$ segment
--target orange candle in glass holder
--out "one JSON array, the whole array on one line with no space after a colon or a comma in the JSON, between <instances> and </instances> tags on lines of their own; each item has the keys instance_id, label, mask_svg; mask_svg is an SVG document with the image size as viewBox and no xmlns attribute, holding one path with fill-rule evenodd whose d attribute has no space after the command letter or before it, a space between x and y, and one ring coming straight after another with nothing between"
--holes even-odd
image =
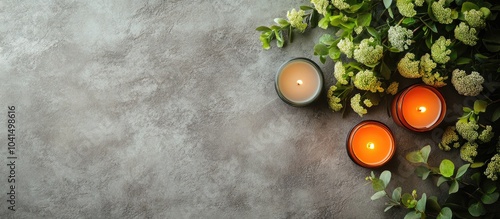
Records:
<instances>
[{"instance_id":1,"label":"orange candle in glass holder","mask_svg":"<svg viewBox=\"0 0 500 219\"><path fill-rule=\"evenodd\" d=\"M350 132L347 141L347 151L350 158L358 165L369 168L374 168L382 166L391 159L395 152L395 141L389 128L385 125L379 122L371 120L367 120L360 123L353 128Z\"/></svg>"},{"instance_id":2,"label":"orange candle in glass holder","mask_svg":"<svg viewBox=\"0 0 500 219\"><path fill-rule=\"evenodd\" d=\"M438 90L431 86L418 84L409 87L396 95L392 103L391 113L394 121L399 125L413 131L421 132L430 131L441 123L446 113L446 104L442 95Z\"/></svg>"}]
</instances>

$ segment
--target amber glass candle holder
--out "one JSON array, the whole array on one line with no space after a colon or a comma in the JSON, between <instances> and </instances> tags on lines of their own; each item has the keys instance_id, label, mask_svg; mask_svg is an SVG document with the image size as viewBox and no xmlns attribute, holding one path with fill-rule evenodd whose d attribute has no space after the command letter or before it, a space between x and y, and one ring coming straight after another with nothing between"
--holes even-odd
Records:
<instances>
[{"instance_id":1,"label":"amber glass candle holder","mask_svg":"<svg viewBox=\"0 0 500 219\"><path fill-rule=\"evenodd\" d=\"M422 84L416 84L405 89L398 93L393 100L391 108L391 114L395 123L412 131L419 132L424 132L432 130L440 124L444 118L446 113L446 103L440 92L435 88L431 86Z\"/></svg>"},{"instance_id":2,"label":"amber glass candle holder","mask_svg":"<svg viewBox=\"0 0 500 219\"><path fill-rule=\"evenodd\" d=\"M346 144L349 157L357 164L363 167L370 168L375 168L385 165L392 157L396 150L394 137L390 129L384 124L380 122L371 120L366 120L353 127L348 136Z\"/></svg>"}]
</instances>

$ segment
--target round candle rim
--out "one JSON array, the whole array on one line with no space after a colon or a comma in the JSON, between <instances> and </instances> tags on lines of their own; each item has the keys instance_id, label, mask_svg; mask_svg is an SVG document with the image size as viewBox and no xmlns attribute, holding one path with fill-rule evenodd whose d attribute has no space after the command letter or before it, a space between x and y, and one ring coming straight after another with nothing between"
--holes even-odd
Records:
<instances>
[{"instance_id":1,"label":"round candle rim","mask_svg":"<svg viewBox=\"0 0 500 219\"><path fill-rule=\"evenodd\" d=\"M292 106L298 107L305 106L313 102L321 95L323 87L324 87L324 76L319 66L313 61L307 58L301 57L297 57L289 60L282 64L278 70L275 77L275 89L279 97L286 103ZM318 90L312 98L306 101L300 102L295 102L290 100L284 96L281 92L279 88L279 81L278 81L281 74L281 73L286 66L295 61L303 61L309 64L315 69L319 76L319 86Z\"/></svg>"},{"instance_id":2,"label":"round candle rim","mask_svg":"<svg viewBox=\"0 0 500 219\"><path fill-rule=\"evenodd\" d=\"M416 127L411 124L406 120L406 116L408 116L408 112L404 113L406 112L403 109L401 112L402 117L405 118L405 122L412 127L416 129L429 129L429 128L434 126L439 120L442 113L443 105L443 103L436 92L424 86L415 86L407 90L403 96L402 94L401 101L401 108L402 110L404 106L405 107L405 100L410 93L413 92L415 93L417 91L414 89L420 89L423 93L423 89L424 90L428 91L436 96L439 102L439 115L429 124L432 124L427 126L421 127Z\"/></svg>"},{"instance_id":3,"label":"round candle rim","mask_svg":"<svg viewBox=\"0 0 500 219\"><path fill-rule=\"evenodd\" d=\"M382 166L391 160L396 150L396 144L393 133L389 127L383 123L375 120L366 120L359 123L352 128L349 133L346 142L346 147L348 155L354 162L360 166L362 166L368 168L377 168ZM392 142L389 153L384 159L379 162L375 163L365 163L360 160L354 153L352 145L352 140L355 133L362 127L371 124L376 125L378 126L385 130L388 134Z\"/></svg>"},{"instance_id":4,"label":"round candle rim","mask_svg":"<svg viewBox=\"0 0 500 219\"><path fill-rule=\"evenodd\" d=\"M391 113L396 115L392 115L393 119L397 124L402 126L412 131L419 132L426 132L431 130L435 128L443 121L446 114L447 108L446 102L444 98L440 92L436 88L429 85L423 84L414 84L409 86L398 93L394 98L392 106ZM402 111L402 102L407 93L417 87L423 87L428 89L432 92L437 96L441 103L441 111L439 117L434 124L428 127L416 128L407 123Z\"/></svg>"}]
</instances>

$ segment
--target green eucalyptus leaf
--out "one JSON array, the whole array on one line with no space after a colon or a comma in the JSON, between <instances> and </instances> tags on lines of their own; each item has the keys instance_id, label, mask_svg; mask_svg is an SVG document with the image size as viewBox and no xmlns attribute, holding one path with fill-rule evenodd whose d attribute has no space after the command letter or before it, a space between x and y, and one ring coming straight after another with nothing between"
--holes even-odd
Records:
<instances>
[{"instance_id":1,"label":"green eucalyptus leaf","mask_svg":"<svg viewBox=\"0 0 500 219\"><path fill-rule=\"evenodd\" d=\"M340 59L341 53L340 49L336 46L332 46L329 50L329 55L332 60L336 60Z\"/></svg>"},{"instance_id":2,"label":"green eucalyptus leaf","mask_svg":"<svg viewBox=\"0 0 500 219\"><path fill-rule=\"evenodd\" d=\"M389 80L391 76L391 71L390 69L384 61L381 62L380 72L382 76L383 77L387 80Z\"/></svg>"},{"instance_id":3,"label":"green eucalyptus leaf","mask_svg":"<svg viewBox=\"0 0 500 219\"><path fill-rule=\"evenodd\" d=\"M424 161L424 163L427 163L429 155L431 150L431 146L429 145L424 146L420 151L422 156L422 157Z\"/></svg>"},{"instance_id":4,"label":"green eucalyptus leaf","mask_svg":"<svg viewBox=\"0 0 500 219\"><path fill-rule=\"evenodd\" d=\"M299 9L306 11L307 10L311 10L315 8L312 7L303 5L299 7L301 8Z\"/></svg>"},{"instance_id":5,"label":"green eucalyptus leaf","mask_svg":"<svg viewBox=\"0 0 500 219\"><path fill-rule=\"evenodd\" d=\"M380 198L386 195L386 193L383 189L382 191L379 191L375 193L375 194L371 196L371 200L375 200Z\"/></svg>"},{"instance_id":6,"label":"green eucalyptus leaf","mask_svg":"<svg viewBox=\"0 0 500 219\"><path fill-rule=\"evenodd\" d=\"M464 57L460 57L456 60L456 64L459 65L463 65L470 64L472 61L472 59Z\"/></svg>"},{"instance_id":7,"label":"green eucalyptus leaf","mask_svg":"<svg viewBox=\"0 0 500 219\"><path fill-rule=\"evenodd\" d=\"M402 189L401 187L397 187L396 190L395 188L392 194L392 198L395 202L399 202L401 198L401 193Z\"/></svg>"},{"instance_id":8,"label":"green eucalyptus leaf","mask_svg":"<svg viewBox=\"0 0 500 219\"><path fill-rule=\"evenodd\" d=\"M443 207L437 217L437 219L452 219L453 214L451 209L447 207Z\"/></svg>"},{"instance_id":9,"label":"green eucalyptus leaf","mask_svg":"<svg viewBox=\"0 0 500 219\"><path fill-rule=\"evenodd\" d=\"M320 17L319 13L315 10L313 10L310 16L310 21L309 21L311 29L312 28L316 28L314 27L318 26L319 17Z\"/></svg>"},{"instance_id":10,"label":"green eucalyptus leaf","mask_svg":"<svg viewBox=\"0 0 500 219\"><path fill-rule=\"evenodd\" d=\"M395 53L397 53L402 52L402 51L394 47L389 47L389 51Z\"/></svg>"},{"instance_id":11,"label":"green eucalyptus leaf","mask_svg":"<svg viewBox=\"0 0 500 219\"><path fill-rule=\"evenodd\" d=\"M476 53L474 56L475 59L481 62L483 62L489 59L489 57L479 53Z\"/></svg>"},{"instance_id":12,"label":"green eucalyptus leaf","mask_svg":"<svg viewBox=\"0 0 500 219\"><path fill-rule=\"evenodd\" d=\"M437 31L438 33L437 28L434 22L432 22L432 21L428 23L423 21L422 19L422 21L432 32L437 33Z\"/></svg>"},{"instance_id":13,"label":"green eucalyptus leaf","mask_svg":"<svg viewBox=\"0 0 500 219\"><path fill-rule=\"evenodd\" d=\"M435 196L429 196L431 197L427 198L427 203L426 208L432 210L430 211L438 212L442 210L440 205L439 204L437 200L437 197Z\"/></svg>"},{"instance_id":14,"label":"green eucalyptus leaf","mask_svg":"<svg viewBox=\"0 0 500 219\"><path fill-rule=\"evenodd\" d=\"M423 166L419 166L415 169L415 173L416 173L418 177L422 178L422 180L428 179L427 178L431 172L427 167Z\"/></svg>"},{"instance_id":15,"label":"green eucalyptus leaf","mask_svg":"<svg viewBox=\"0 0 500 219\"><path fill-rule=\"evenodd\" d=\"M277 42L277 47L282 48L284 45L283 31L279 30L281 31L274 31L275 33L276 38Z\"/></svg>"},{"instance_id":16,"label":"green eucalyptus leaf","mask_svg":"<svg viewBox=\"0 0 500 219\"><path fill-rule=\"evenodd\" d=\"M495 42L492 41L487 39L482 39L483 44L488 51L491 52L499 52L500 50L500 45L495 43Z\"/></svg>"},{"instance_id":17,"label":"green eucalyptus leaf","mask_svg":"<svg viewBox=\"0 0 500 219\"><path fill-rule=\"evenodd\" d=\"M334 26L339 26L343 21L343 17L345 16L341 15L333 15L335 16L331 16L329 19L331 25Z\"/></svg>"},{"instance_id":18,"label":"green eucalyptus leaf","mask_svg":"<svg viewBox=\"0 0 500 219\"><path fill-rule=\"evenodd\" d=\"M316 44L314 47L314 53L321 56L328 55L329 51L328 47L322 44Z\"/></svg>"},{"instance_id":19,"label":"green eucalyptus leaf","mask_svg":"<svg viewBox=\"0 0 500 219\"><path fill-rule=\"evenodd\" d=\"M394 19L394 15L392 10L393 9L389 8L387 10L389 14L389 16L393 19Z\"/></svg>"},{"instance_id":20,"label":"green eucalyptus leaf","mask_svg":"<svg viewBox=\"0 0 500 219\"><path fill-rule=\"evenodd\" d=\"M454 8L451 12L451 18L453 19L457 19L459 15L459 14Z\"/></svg>"},{"instance_id":21,"label":"green eucalyptus leaf","mask_svg":"<svg viewBox=\"0 0 500 219\"><path fill-rule=\"evenodd\" d=\"M432 33L431 35L425 38L425 42L427 47L429 48L427 49L431 49L433 43L432 40Z\"/></svg>"},{"instance_id":22,"label":"green eucalyptus leaf","mask_svg":"<svg viewBox=\"0 0 500 219\"><path fill-rule=\"evenodd\" d=\"M420 151L415 151L408 153L405 157L409 162L414 163L424 163L424 160Z\"/></svg>"},{"instance_id":23,"label":"green eucalyptus leaf","mask_svg":"<svg viewBox=\"0 0 500 219\"><path fill-rule=\"evenodd\" d=\"M442 183L449 181L450 180L442 176L441 175L438 179L437 184L438 188Z\"/></svg>"},{"instance_id":24,"label":"green eucalyptus leaf","mask_svg":"<svg viewBox=\"0 0 500 219\"><path fill-rule=\"evenodd\" d=\"M425 212L426 205L427 199L426 195L427 194L423 193L421 199L417 202L416 209L417 210L420 212Z\"/></svg>"},{"instance_id":25,"label":"green eucalyptus leaf","mask_svg":"<svg viewBox=\"0 0 500 219\"><path fill-rule=\"evenodd\" d=\"M473 181L476 186L479 186L480 182L481 174L480 172L476 172L478 173L474 173L471 177L472 182Z\"/></svg>"},{"instance_id":26,"label":"green eucalyptus leaf","mask_svg":"<svg viewBox=\"0 0 500 219\"><path fill-rule=\"evenodd\" d=\"M326 61L326 56L322 55L319 56L320 62L324 64Z\"/></svg>"},{"instance_id":27,"label":"green eucalyptus leaf","mask_svg":"<svg viewBox=\"0 0 500 219\"><path fill-rule=\"evenodd\" d=\"M458 178L462 176L464 174L465 174L468 169L470 165L471 164L464 164L466 165L462 165L457 171L456 178Z\"/></svg>"},{"instance_id":28,"label":"green eucalyptus leaf","mask_svg":"<svg viewBox=\"0 0 500 219\"><path fill-rule=\"evenodd\" d=\"M405 216L404 219L421 219L421 213L417 213L416 211L412 211L408 212Z\"/></svg>"},{"instance_id":29,"label":"green eucalyptus leaf","mask_svg":"<svg viewBox=\"0 0 500 219\"><path fill-rule=\"evenodd\" d=\"M391 172L387 170L386 170L382 172L380 176L380 180L382 180L384 184L384 188L386 188L389 183L391 179Z\"/></svg>"},{"instance_id":30,"label":"green eucalyptus leaf","mask_svg":"<svg viewBox=\"0 0 500 219\"><path fill-rule=\"evenodd\" d=\"M370 24L372 19L372 15L373 14L369 13L358 14L356 21L357 26L370 26Z\"/></svg>"},{"instance_id":31,"label":"green eucalyptus leaf","mask_svg":"<svg viewBox=\"0 0 500 219\"><path fill-rule=\"evenodd\" d=\"M472 109L468 107L463 107L463 111L464 113L468 113L472 111Z\"/></svg>"},{"instance_id":32,"label":"green eucalyptus leaf","mask_svg":"<svg viewBox=\"0 0 500 219\"><path fill-rule=\"evenodd\" d=\"M345 10L351 13L355 13L363 6L364 2L364 1L358 4L352 5L351 4L350 8L349 8Z\"/></svg>"},{"instance_id":33,"label":"green eucalyptus leaf","mask_svg":"<svg viewBox=\"0 0 500 219\"><path fill-rule=\"evenodd\" d=\"M477 217L484 215L486 212L486 211L483 205L479 202L478 202L469 206L468 211L472 216Z\"/></svg>"},{"instance_id":34,"label":"green eucalyptus leaf","mask_svg":"<svg viewBox=\"0 0 500 219\"><path fill-rule=\"evenodd\" d=\"M483 14L485 18L488 18L490 16L491 12L487 7L482 7L479 9Z\"/></svg>"},{"instance_id":35,"label":"green eucalyptus leaf","mask_svg":"<svg viewBox=\"0 0 500 219\"><path fill-rule=\"evenodd\" d=\"M473 168L478 168L484 166L485 163L483 162L474 162L476 163L472 163L470 167Z\"/></svg>"},{"instance_id":36,"label":"green eucalyptus leaf","mask_svg":"<svg viewBox=\"0 0 500 219\"><path fill-rule=\"evenodd\" d=\"M343 26L344 31L346 29L350 31L352 31L355 27L356 26L355 22L351 22L349 21L345 22L343 20L340 24L341 29Z\"/></svg>"},{"instance_id":37,"label":"green eucalyptus leaf","mask_svg":"<svg viewBox=\"0 0 500 219\"><path fill-rule=\"evenodd\" d=\"M375 175L373 171L371 171L371 177L374 178L375 178Z\"/></svg>"},{"instance_id":38,"label":"green eucalyptus leaf","mask_svg":"<svg viewBox=\"0 0 500 219\"><path fill-rule=\"evenodd\" d=\"M496 191L497 188L495 182L494 182L490 180L486 180L486 182L485 180L482 186L482 190L487 194L490 194Z\"/></svg>"},{"instance_id":39,"label":"green eucalyptus leaf","mask_svg":"<svg viewBox=\"0 0 500 219\"><path fill-rule=\"evenodd\" d=\"M487 204L492 204L496 202L498 200L500 193L496 192L489 194L483 194L481 198L482 203Z\"/></svg>"},{"instance_id":40,"label":"green eucalyptus leaf","mask_svg":"<svg viewBox=\"0 0 500 219\"><path fill-rule=\"evenodd\" d=\"M268 27L264 26L260 26L255 29L258 31L270 31L272 30Z\"/></svg>"},{"instance_id":41,"label":"green eucalyptus leaf","mask_svg":"<svg viewBox=\"0 0 500 219\"><path fill-rule=\"evenodd\" d=\"M373 190L377 191L381 191L385 189L384 183L385 182L377 178L375 178L372 180L372 184Z\"/></svg>"},{"instance_id":42,"label":"green eucalyptus leaf","mask_svg":"<svg viewBox=\"0 0 500 219\"><path fill-rule=\"evenodd\" d=\"M477 115L480 112L485 112L486 110L486 108L488 104L486 101L482 100L476 100L474 103L474 111Z\"/></svg>"},{"instance_id":43,"label":"green eucalyptus leaf","mask_svg":"<svg viewBox=\"0 0 500 219\"><path fill-rule=\"evenodd\" d=\"M323 29L327 29L330 21L329 22L329 18L325 17L324 17L318 22L318 26Z\"/></svg>"},{"instance_id":44,"label":"green eucalyptus leaf","mask_svg":"<svg viewBox=\"0 0 500 219\"><path fill-rule=\"evenodd\" d=\"M319 42L328 46L332 45L335 41L335 38L329 34L325 34L320 37Z\"/></svg>"},{"instance_id":45,"label":"green eucalyptus leaf","mask_svg":"<svg viewBox=\"0 0 500 219\"><path fill-rule=\"evenodd\" d=\"M455 166L454 165L452 161L447 159L443 159L445 160L442 160L440 165L439 168L441 175L445 177L451 177L453 175Z\"/></svg>"},{"instance_id":46,"label":"green eucalyptus leaf","mask_svg":"<svg viewBox=\"0 0 500 219\"><path fill-rule=\"evenodd\" d=\"M276 18L274 19L275 23L276 23L282 27L285 27L291 24L286 20L282 18Z\"/></svg>"},{"instance_id":47,"label":"green eucalyptus leaf","mask_svg":"<svg viewBox=\"0 0 500 219\"><path fill-rule=\"evenodd\" d=\"M458 55L456 50L452 50L452 51L449 56L450 56L450 60L453 61L455 61L457 59Z\"/></svg>"},{"instance_id":48,"label":"green eucalyptus leaf","mask_svg":"<svg viewBox=\"0 0 500 219\"><path fill-rule=\"evenodd\" d=\"M451 194L456 193L459 189L459 185L457 180L453 180L449 188L449 194Z\"/></svg>"},{"instance_id":49,"label":"green eucalyptus leaf","mask_svg":"<svg viewBox=\"0 0 500 219\"><path fill-rule=\"evenodd\" d=\"M259 39L260 39L260 40L262 43L262 48L266 50L270 49L270 42L269 38L266 34L262 34Z\"/></svg>"},{"instance_id":50,"label":"green eucalyptus leaf","mask_svg":"<svg viewBox=\"0 0 500 219\"><path fill-rule=\"evenodd\" d=\"M496 109L495 110L492 116L492 122L493 122L497 121L500 117L500 107Z\"/></svg>"},{"instance_id":51,"label":"green eucalyptus leaf","mask_svg":"<svg viewBox=\"0 0 500 219\"><path fill-rule=\"evenodd\" d=\"M464 2L462 5L461 11L463 14L463 12L471 10L471 9L478 10L480 9L479 6L478 6L475 4L471 2Z\"/></svg>"},{"instance_id":52,"label":"green eucalyptus leaf","mask_svg":"<svg viewBox=\"0 0 500 219\"><path fill-rule=\"evenodd\" d=\"M274 25L272 25L271 27L270 25L270 29L273 31L277 31L281 29L281 27Z\"/></svg>"},{"instance_id":53,"label":"green eucalyptus leaf","mask_svg":"<svg viewBox=\"0 0 500 219\"><path fill-rule=\"evenodd\" d=\"M404 18L402 22L403 24L407 25L411 25L415 23L417 21L413 18Z\"/></svg>"},{"instance_id":54,"label":"green eucalyptus leaf","mask_svg":"<svg viewBox=\"0 0 500 219\"><path fill-rule=\"evenodd\" d=\"M380 34L375 28L371 27L366 27L366 29L370 35L374 37L376 39L380 39Z\"/></svg>"},{"instance_id":55,"label":"green eucalyptus leaf","mask_svg":"<svg viewBox=\"0 0 500 219\"><path fill-rule=\"evenodd\" d=\"M392 0L383 0L384 5L386 9L390 8L391 4L392 4Z\"/></svg>"},{"instance_id":56,"label":"green eucalyptus leaf","mask_svg":"<svg viewBox=\"0 0 500 219\"><path fill-rule=\"evenodd\" d=\"M386 212L392 208L393 207L395 206L391 205L387 207L384 209L384 212Z\"/></svg>"}]
</instances>

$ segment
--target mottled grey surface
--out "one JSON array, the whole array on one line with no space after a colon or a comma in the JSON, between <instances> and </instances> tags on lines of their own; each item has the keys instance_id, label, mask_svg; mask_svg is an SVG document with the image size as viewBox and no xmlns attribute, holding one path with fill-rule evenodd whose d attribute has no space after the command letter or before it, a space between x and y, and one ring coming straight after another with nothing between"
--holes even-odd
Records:
<instances>
[{"instance_id":1,"label":"mottled grey surface","mask_svg":"<svg viewBox=\"0 0 500 219\"><path fill-rule=\"evenodd\" d=\"M364 119L375 119L386 123L394 132L398 148L394 159L385 168L394 172L391 189L400 184L407 192L416 187L420 193L439 194L447 189L437 189L430 180L423 182L411 174L414 168L403 159L405 154L426 144L437 142L441 128L426 134L412 133L399 127L388 117L384 106L378 107L362 118L351 112L344 118L328 109L324 95L318 103L305 108L294 108L283 103L275 93L273 82L276 69L285 61L293 57L302 56L318 61L311 48L324 31L318 30L297 38L293 45L282 49L262 50L255 27L272 23L273 18L285 16L286 11L308 1L244 1L240 0L192 1L105 1L17 1L0 1L0 27L1 135L0 218L364 218L384 218L403 217L404 211L394 210L383 214L384 200L371 201L372 189L363 179L371 172L354 164L346 155L345 146L346 135L353 126ZM8 210L8 193L7 106L16 106L16 212ZM320 65L326 75L326 85L332 84L333 62ZM449 115L456 116L461 105L453 105ZM440 152L434 155L456 157L456 153L445 154Z\"/></svg>"}]
</instances>

